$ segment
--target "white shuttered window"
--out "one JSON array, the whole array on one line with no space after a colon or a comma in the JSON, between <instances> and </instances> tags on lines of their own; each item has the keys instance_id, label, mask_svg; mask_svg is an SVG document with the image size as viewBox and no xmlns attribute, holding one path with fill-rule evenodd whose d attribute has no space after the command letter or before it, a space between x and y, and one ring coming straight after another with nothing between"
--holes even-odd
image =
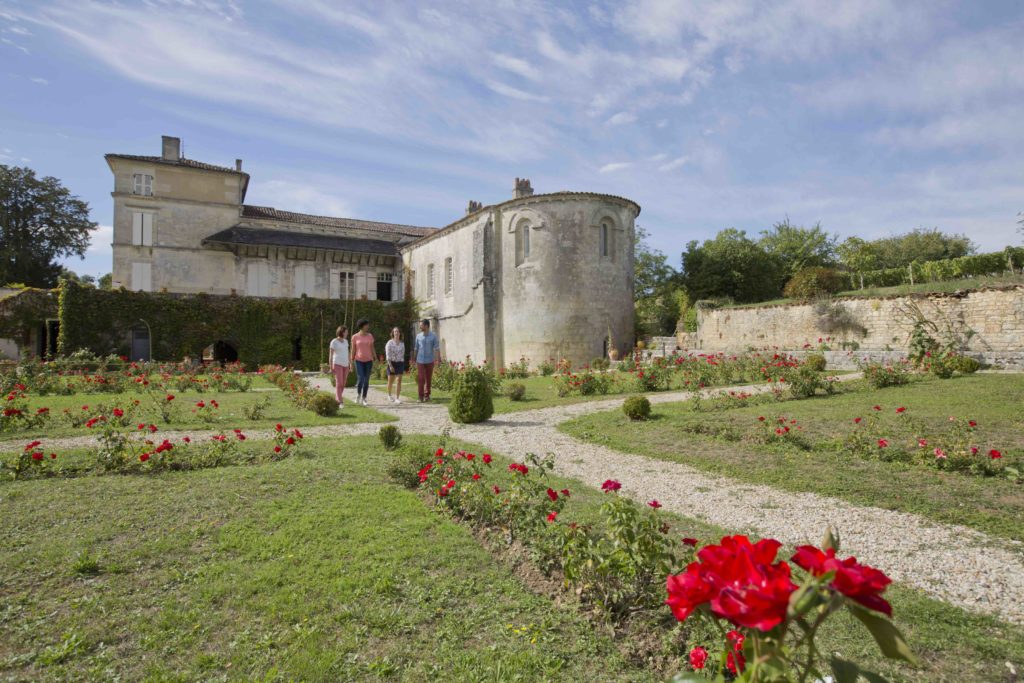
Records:
<instances>
[{"instance_id":1,"label":"white shuttered window","mask_svg":"<svg viewBox=\"0 0 1024 683\"><path fill-rule=\"evenodd\" d=\"M270 278L269 263L256 261L248 263L246 289L247 295L265 297L270 296Z\"/></svg>"},{"instance_id":2,"label":"white shuttered window","mask_svg":"<svg viewBox=\"0 0 1024 683\"><path fill-rule=\"evenodd\" d=\"M153 246L153 214L145 212L132 212L132 244L136 246Z\"/></svg>"},{"instance_id":3,"label":"white shuttered window","mask_svg":"<svg viewBox=\"0 0 1024 683\"><path fill-rule=\"evenodd\" d=\"M294 272L294 296L299 297L304 294L309 297L315 296L315 269L313 265L309 264L303 264L295 267Z\"/></svg>"},{"instance_id":4,"label":"white shuttered window","mask_svg":"<svg viewBox=\"0 0 1024 683\"><path fill-rule=\"evenodd\" d=\"M133 195L152 196L152 191L153 175L137 173L133 175Z\"/></svg>"},{"instance_id":5,"label":"white shuttered window","mask_svg":"<svg viewBox=\"0 0 1024 683\"><path fill-rule=\"evenodd\" d=\"M143 291L147 292L152 291L152 264L149 262L132 262L132 274L131 289L137 291Z\"/></svg>"}]
</instances>

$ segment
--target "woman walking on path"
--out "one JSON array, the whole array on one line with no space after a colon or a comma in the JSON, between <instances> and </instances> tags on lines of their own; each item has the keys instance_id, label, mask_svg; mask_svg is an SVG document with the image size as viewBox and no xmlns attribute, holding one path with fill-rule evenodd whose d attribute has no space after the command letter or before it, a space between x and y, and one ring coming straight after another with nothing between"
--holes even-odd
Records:
<instances>
[{"instance_id":1,"label":"woman walking on path","mask_svg":"<svg viewBox=\"0 0 1024 683\"><path fill-rule=\"evenodd\" d=\"M385 346L385 358L387 365L387 387L389 399L395 404L399 404L403 377L405 370L405 348L400 327L394 327L391 332L391 337ZM391 397L392 383L396 383L396 390L393 398Z\"/></svg>"},{"instance_id":2,"label":"woman walking on path","mask_svg":"<svg viewBox=\"0 0 1024 683\"><path fill-rule=\"evenodd\" d=\"M343 406L343 395L350 369L350 360L348 334L348 329L345 325L336 329L336 337L329 343L329 364L335 379L336 399L339 406Z\"/></svg>"},{"instance_id":3,"label":"woman walking on path","mask_svg":"<svg viewBox=\"0 0 1024 683\"><path fill-rule=\"evenodd\" d=\"M352 337L353 358L355 362L357 375L357 403L363 406L367 406L367 396L374 357L374 337L369 331L369 320L361 319L356 323L357 331Z\"/></svg>"}]
</instances>

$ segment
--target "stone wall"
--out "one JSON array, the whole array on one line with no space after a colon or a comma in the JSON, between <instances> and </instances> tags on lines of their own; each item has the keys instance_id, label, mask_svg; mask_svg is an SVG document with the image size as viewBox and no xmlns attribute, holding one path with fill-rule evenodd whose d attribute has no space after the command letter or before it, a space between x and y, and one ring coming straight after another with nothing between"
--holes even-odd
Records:
<instances>
[{"instance_id":1,"label":"stone wall","mask_svg":"<svg viewBox=\"0 0 1024 683\"><path fill-rule=\"evenodd\" d=\"M964 341L966 353L993 364L1016 364L1024 354L1024 287L1013 287L947 294L920 295L878 298L844 298L835 300L862 330L828 331L828 322L809 304L791 304L772 306L698 310L698 331L687 339L687 348L709 351L731 351L766 347L797 351L826 341L831 348L851 351L860 356L878 351L905 351L916 310L940 326L940 336L951 334Z\"/></svg>"}]
</instances>

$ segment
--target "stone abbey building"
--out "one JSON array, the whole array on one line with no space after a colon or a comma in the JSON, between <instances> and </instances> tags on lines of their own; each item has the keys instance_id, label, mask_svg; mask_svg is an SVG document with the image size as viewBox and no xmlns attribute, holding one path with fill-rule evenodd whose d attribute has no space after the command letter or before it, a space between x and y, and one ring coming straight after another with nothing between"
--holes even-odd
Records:
<instances>
[{"instance_id":1,"label":"stone abbey building","mask_svg":"<svg viewBox=\"0 0 1024 683\"><path fill-rule=\"evenodd\" d=\"M464 216L441 229L298 213L244 203L250 178L238 159L233 168L184 159L179 138L164 136L160 156L109 154L105 158L114 176L113 285L134 290L264 297L307 297L396 301L411 295L419 303L422 316L433 319L446 359L490 360L502 366L526 356L534 364L544 359L565 357L579 363L607 354L609 341L622 352L633 343L633 290L634 222L641 208L633 201L612 195L566 191L535 195L528 179L516 179L512 199L488 206L471 201Z\"/></svg>"}]
</instances>

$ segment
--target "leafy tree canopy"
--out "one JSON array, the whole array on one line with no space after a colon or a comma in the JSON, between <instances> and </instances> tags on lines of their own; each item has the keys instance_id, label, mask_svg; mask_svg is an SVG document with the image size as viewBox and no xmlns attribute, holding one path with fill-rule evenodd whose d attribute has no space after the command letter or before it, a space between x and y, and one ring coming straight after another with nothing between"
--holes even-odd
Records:
<instances>
[{"instance_id":1,"label":"leafy tree canopy","mask_svg":"<svg viewBox=\"0 0 1024 683\"><path fill-rule=\"evenodd\" d=\"M761 244L750 239L745 232L730 228L719 232L714 239L706 240L702 243L691 241L682 255L682 267L681 280L692 300L727 297L741 303L761 301L779 296L787 276L786 263L777 255L766 251Z\"/></svg>"},{"instance_id":2,"label":"leafy tree canopy","mask_svg":"<svg viewBox=\"0 0 1024 683\"><path fill-rule=\"evenodd\" d=\"M787 274L791 276L808 267L830 267L835 265L837 238L824 230L819 222L809 228L793 225L787 220L776 223L772 228L761 233L760 245L769 253L776 256L783 264Z\"/></svg>"},{"instance_id":3,"label":"leafy tree canopy","mask_svg":"<svg viewBox=\"0 0 1024 683\"><path fill-rule=\"evenodd\" d=\"M638 335L660 335L673 333L681 313L680 308L678 273L668 262L667 256L647 243L649 233L638 225L635 231L635 281L634 285L635 313Z\"/></svg>"},{"instance_id":4,"label":"leafy tree canopy","mask_svg":"<svg viewBox=\"0 0 1024 683\"><path fill-rule=\"evenodd\" d=\"M955 258L975 253L977 248L966 235L941 232L938 228L919 228L903 234L875 240L871 243L877 255L878 268L891 268L904 267L916 260L920 262Z\"/></svg>"},{"instance_id":5,"label":"leafy tree canopy","mask_svg":"<svg viewBox=\"0 0 1024 683\"><path fill-rule=\"evenodd\" d=\"M89 208L86 202L70 194L57 178L48 176L39 179L31 168L0 165L0 283L21 282L31 286L47 288L55 286L64 269L56 262L59 258L74 255L83 256L90 240L90 232L96 229L97 224L89 220Z\"/></svg>"}]
</instances>

